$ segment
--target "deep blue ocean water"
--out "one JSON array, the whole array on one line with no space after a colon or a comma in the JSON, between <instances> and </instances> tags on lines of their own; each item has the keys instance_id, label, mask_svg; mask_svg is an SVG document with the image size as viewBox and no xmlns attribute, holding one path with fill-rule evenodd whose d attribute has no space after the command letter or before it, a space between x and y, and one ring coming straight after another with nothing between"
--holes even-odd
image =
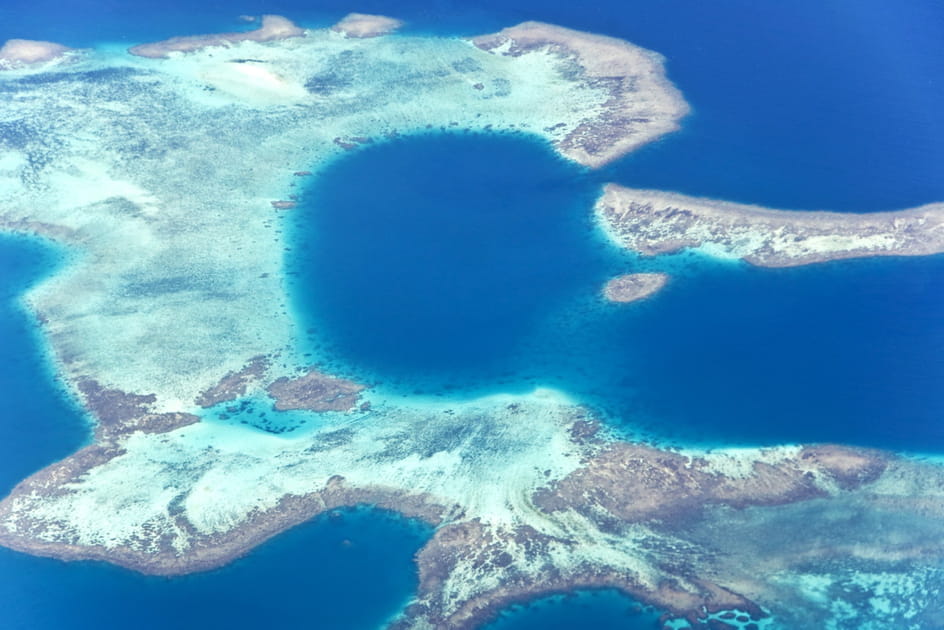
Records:
<instances>
[{"instance_id":1,"label":"deep blue ocean water","mask_svg":"<svg viewBox=\"0 0 944 630\"><path fill-rule=\"evenodd\" d=\"M30 286L62 265L64 254L42 240L0 234L0 360L0 387L4 403L0 428L0 443L2 450L0 461L0 488L4 495L24 478L39 469L68 455L88 439L88 425L74 401L59 387L44 354L37 321L21 301L21 296Z\"/></svg>"},{"instance_id":2,"label":"deep blue ocean water","mask_svg":"<svg viewBox=\"0 0 944 630\"><path fill-rule=\"evenodd\" d=\"M640 262L602 243L590 227L587 200L605 180L785 208L875 211L944 200L944 6L935 0L760 3L749 0L631 2L383 1L306 3L298 0L202 2L198 8L182 0L5 0L0 6L0 37L46 38L81 47L103 41L132 43L180 34L240 27L239 13L281 12L306 25L327 25L350 10L391 14L407 19L413 32L476 34L531 18L618 36L665 54L670 76L694 107L682 130L592 175L563 163L527 137L449 137L412 139L367 150L334 164L335 179L311 184L334 203L296 232L293 256L335 256L353 262L365 246L372 248L388 282L382 301L352 310L350 287L374 278L376 265L353 266L347 279L314 274L298 279L322 300L312 309L296 286L296 306L331 342L319 350L337 365L397 388L459 395L490 389L522 390L536 384L557 386L598 407L612 420L681 442L756 444L806 440L832 440L920 451L944 452L941 388L944 378L944 258L847 262L789 270L760 270L722 263ZM155 580L91 563L68 565L0 550L0 626L18 628L208 627L371 628L395 611L416 583L409 559L426 533L401 520L357 512L340 519L323 518L281 536L226 570L179 580ZM0 377L6 406L0 421L0 482L6 490L26 474L82 445L87 435L81 415L52 382L32 320L13 300L29 285L54 269L59 255L33 241L2 239L0 243ZM633 627L625 616L628 600L605 595L549 600L507 615L493 626L502 630ZM647 303L618 309L595 300L598 281L641 265L681 270L668 289ZM351 226L341 194L345 181L369 176L395 180L400 213ZM539 217L546 246L511 236ZM500 149L504 170L482 158L486 149ZM443 198L471 211L443 215ZM454 247L442 247L441 235L452 230Z\"/></svg>"},{"instance_id":3,"label":"deep blue ocean water","mask_svg":"<svg viewBox=\"0 0 944 630\"><path fill-rule=\"evenodd\" d=\"M616 270L595 232L588 212L599 193L599 184L584 170L554 155L548 146L523 136L456 133L416 136L384 143L338 159L307 191L313 202L298 207L291 217L295 250L289 259L297 312L309 320L313 341L328 340L319 355L349 358L365 380L375 376L393 388L429 393L459 390L505 388L521 379L508 359L553 308L561 307L589 287L591 293ZM371 184L350 195L350 185L367 177Z\"/></svg>"},{"instance_id":4,"label":"deep blue ocean water","mask_svg":"<svg viewBox=\"0 0 944 630\"><path fill-rule=\"evenodd\" d=\"M591 223L589 210L607 174L590 173L561 161L543 144L527 137L458 134L409 138L369 148L338 160L308 192L316 202L295 211L292 237L297 241L291 264L297 308L310 325L315 340L330 340L318 353L338 359L324 367L403 392L453 396L494 391L526 391L536 386L555 386L604 411L617 425L681 441L715 444L766 444L831 441L914 450L944 450L944 399L939 395L944 369L944 257L854 261L785 270L765 270L685 256L643 261L606 244ZM629 306L606 305L599 297L600 286L612 275L641 269L664 269L677 274L669 287L647 303ZM372 185L349 192L368 173Z\"/></svg>"},{"instance_id":5,"label":"deep blue ocean water","mask_svg":"<svg viewBox=\"0 0 944 630\"><path fill-rule=\"evenodd\" d=\"M217 571L171 579L144 576L105 564L84 562L68 565L56 560L30 557L0 548L0 622L5 630L85 630L139 628L143 630L227 628L315 628L327 630L346 630L352 628L378 628L401 610L416 586L413 555L428 537L428 529L394 515L366 508L325 514L269 541L247 556Z\"/></svg>"},{"instance_id":6,"label":"deep blue ocean water","mask_svg":"<svg viewBox=\"0 0 944 630\"><path fill-rule=\"evenodd\" d=\"M522 630L534 628L559 628L617 630L651 630L658 627L659 613L635 604L619 592L607 590L583 591L570 595L557 595L541 599L528 605L514 606L503 612L497 620L485 626L482 630Z\"/></svg>"}]
</instances>

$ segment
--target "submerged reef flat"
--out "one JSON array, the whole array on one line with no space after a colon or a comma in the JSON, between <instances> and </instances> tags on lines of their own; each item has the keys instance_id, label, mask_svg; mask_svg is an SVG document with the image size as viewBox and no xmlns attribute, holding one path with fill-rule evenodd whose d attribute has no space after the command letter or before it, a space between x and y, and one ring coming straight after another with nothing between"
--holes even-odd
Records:
<instances>
[{"instance_id":1,"label":"submerged reef flat","mask_svg":"<svg viewBox=\"0 0 944 630\"><path fill-rule=\"evenodd\" d=\"M348 37L361 38L377 37L394 32L402 26L403 22L397 19L385 16L356 13L350 13L331 28L335 31L342 33Z\"/></svg>"},{"instance_id":2,"label":"submerged reef flat","mask_svg":"<svg viewBox=\"0 0 944 630\"><path fill-rule=\"evenodd\" d=\"M0 70L6 70L41 64L47 64L64 57L71 49L63 45L54 42L18 39L10 39L0 49Z\"/></svg>"},{"instance_id":3,"label":"submerged reef flat","mask_svg":"<svg viewBox=\"0 0 944 630\"><path fill-rule=\"evenodd\" d=\"M611 302L628 303L644 299L661 290L668 283L669 277L666 273L634 273L632 274L625 274L614 278L607 282L603 290L604 297Z\"/></svg>"},{"instance_id":4,"label":"submerged reef flat","mask_svg":"<svg viewBox=\"0 0 944 630\"><path fill-rule=\"evenodd\" d=\"M94 443L22 481L0 504L0 545L66 560L101 559L149 574L176 575L220 567L287 528L336 507L369 503L424 520L437 528L417 557L419 590L394 624L397 628L475 628L510 603L583 587L614 587L664 611L666 627L729 628L733 611L772 627L927 628L941 626L940 594L944 585L944 468L887 453L823 445L757 449L673 450L617 439L577 402L550 390L466 400L389 399L378 389L323 373L309 364L307 336L291 313L285 287L283 222L299 176L315 175L342 152L428 130L532 133L580 165L597 167L676 128L687 107L655 54L617 40L532 22L472 40L410 36L358 37L324 29L303 31L284 18L268 16L256 32L177 38L120 54L91 51L65 66L0 75L0 230L44 235L70 248L71 264L24 295L41 324L58 374L94 418ZM631 190L608 186L597 210L621 243L654 254L682 247L711 246L757 263L814 262L825 254L937 252L937 208L868 217L708 209L734 207L673 196L674 216L655 193L633 199ZM664 276L625 277L612 287L618 300L664 284ZM278 432L231 420L250 405L267 404L260 426L292 426Z\"/></svg>"},{"instance_id":5,"label":"submerged reef flat","mask_svg":"<svg viewBox=\"0 0 944 630\"><path fill-rule=\"evenodd\" d=\"M742 259L752 264L767 267L787 267L841 259L875 256L918 256L944 252L944 203L937 203L906 210L860 214L817 211L785 211L650 190L640 190L609 184L597 204L597 216L614 241L620 245L647 255L663 254L687 248L701 248L712 255Z\"/></svg>"}]
</instances>

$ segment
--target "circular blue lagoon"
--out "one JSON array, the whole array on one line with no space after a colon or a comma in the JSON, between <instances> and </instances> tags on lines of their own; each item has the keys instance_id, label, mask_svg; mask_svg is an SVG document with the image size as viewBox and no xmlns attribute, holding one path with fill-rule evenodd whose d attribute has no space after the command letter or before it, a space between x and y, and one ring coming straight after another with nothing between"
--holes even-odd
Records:
<instances>
[{"instance_id":1,"label":"circular blue lagoon","mask_svg":"<svg viewBox=\"0 0 944 630\"><path fill-rule=\"evenodd\" d=\"M494 391L527 391L539 385L558 388L599 409L617 425L672 440L710 444L766 444L829 441L925 451L944 449L944 434L938 425L944 406L933 385L944 377L944 258L851 261L784 270L759 269L687 254L644 260L611 246L594 226L592 208L606 174L594 174L560 159L548 145L524 135L442 133L410 137L368 146L336 160L313 180L291 220L293 242L288 263L296 310L309 331L313 360L334 371L403 393L463 397ZM648 300L628 305L607 304L600 296L601 285L615 274L656 269L673 274L669 286Z\"/></svg>"},{"instance_id":2,"label":"circular blue lagoon","mask_svg":"<svg viewBox=\"0 0 944 630\"><path fill-rule=\"evenodd\" d=\"M339 160L322 173L306 195L306 204L296 212L296 247L290 265L298 275L296 302L317 338L331 341L327 353L362 378L379 378L391 385L427 392L453 388L473 389L521 379L512 365L524 342L548 314L607 279L606 259L613 257L593 234L590 210L600 188L581 168L562 160L540 141L509 135L439 134L400 139L364 149Z\"/></svg>"}]
</instances>

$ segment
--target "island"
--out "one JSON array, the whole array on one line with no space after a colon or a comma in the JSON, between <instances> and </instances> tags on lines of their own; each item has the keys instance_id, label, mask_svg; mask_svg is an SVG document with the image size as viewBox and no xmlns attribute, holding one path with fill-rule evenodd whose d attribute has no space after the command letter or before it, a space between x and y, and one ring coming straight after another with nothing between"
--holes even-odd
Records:
<instances>
[{"instance_id":1,"label":"island","mask_svg":"<svg viewBox=\"0 0 944 630\"><path fill-rule=\"evenodd\" d=\"M529 54L550 54L574 65L577 81L599 88L604 95L599 114L584 120L554 144L563 155L581 164L595 168L602 166L678 128L678 121L689 113L689 108L680 92L667 80L662 59L658 54L614 38L589 34L539 22L527 22L492 35L474 38L473 42L477 47L503 55L517 57Z\"/></svg>"},{"instance_id":2,"label":"island","mask_svg":"<svg viewBox=\"0 0 944 630\"><path fill-rule=\"evenodd\" d=\"M174 53L183 53L196 51L209 47L221 47L248 41L257 42L267 42L303 36L304 31L289 20L284 17L275 15L264 15L258 28L250 31L176 37L163 41L138 45L130 48L128 52L138 56L152 58L165 58Z\"/></svg>"},{"instance_id":3,"label":"island","mask_svg":"<svg viewBox=\"0 0 944 630\"><path fill-rule=\"evenodd\" d=\"M609 301L617 303L627 303L642 300L661 290L667 283L669 279L668 273L633 273L618 276L607 282L603 289L603 295Z\"/></svg>"},{"instance_id":4,"label":"island","mask_svg":"<svg viewBox=\"0 0 944 630\"><path fill-rule=\"evenodd\" d=\"M55 373L92 417L90 445L26 478L0 502L0 544L18 551L68 560L101 560L153 575L179 575L221 567L288 528L339 507L368 504L428 522L436 531L417 555L418 589L393 628L477 628L507 605L578 588L616 588L664 612L665 628L755 629L771 618L784 627L812 628L880 621L885 627L940 626L940 604L923 595L944 591L944 466L900 455L836 445L785 445L767 448L685 448L615 433L600 415L562 392L545 388L459 400L390 398L381 388L312 366L306 339L286 297L284 222L293 184L347 151L429 129L532 134L585 168L598 168L677 128L688 107L657 54L615 39L532 22L471 39L420 36L360 37L328 28L303 30L284 17L266 16L255 32L180 37L119 52L83 53L51 71L3 73L2 88L18 99L0 99L2 120L17 120L0 152L0 230L49 238L77 256L22 297L40 322ZM691 247L772 267L864 255L921 255L940 251L940 206L871 215L782 212L607 185L595 210L614 241L649 256ZM280 434L220 419L219 409L248 403L307 422ZM655 273L617 278L610 294L618 300L651 294L666 277Z\"/></svg>"},{"instance_id":5,"label":"island","mask_svg":"<svg viewBox=\"0 0 944 630\"><path fill-rule=\"evenodd\" d=\"M350 13L331 28L335 31L341 33L348 37L359 38L366 38L382 36L394 32L403 25L402 21L385 16L356 13Z\"/></svg>"},{"instance_id":6,"label":"island","mask_svg":"<svg viewBox=\"0 0 944 630\"><path fill-rule=\"evenodd\" d=\"M45 64L62 59L71 49L63 45L54 42L19 39L10 39L0 49L0 71L21 68L41 64Z\"/></svg>"},{"instance_id":7,"label":"island","mask_svg":"<svg viewBox=\"0 0 944 630\"><path fill-rule=\"evenodd\" d=\"M323 374L316 369L310 369L303 375L297 378L281 377L268 386L267 391L275 401L274 408L281 411L304 409L317 412L330 411L349 411L356 406L359 393L365 389L362 385L351 381Z\"/></svg>"},{"instance_id":8,"label":"island","mask_svg":"<svg viewBox=\"0 0 944 630\"><path fill-rule=\"evenodd\" d=\"M785 211L656 191L632 189L609 183L596 205L597 217L612 240L621 246L649 256L673 252L687 248L698 248L720 257L740 259L755 265L767 267L788 267L841 259L877 256L922 256L944 252L944 202L900 211L865 213L842 213L819 211Z\"/></svg>"}]
</instances>

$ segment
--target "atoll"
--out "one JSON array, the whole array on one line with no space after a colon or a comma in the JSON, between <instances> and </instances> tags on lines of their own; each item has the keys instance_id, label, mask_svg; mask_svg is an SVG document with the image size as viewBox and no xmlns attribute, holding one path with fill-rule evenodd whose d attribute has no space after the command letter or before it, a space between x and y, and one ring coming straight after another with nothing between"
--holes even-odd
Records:
<instances>
[{"instance_id":1,"label":"atoll","mask_svg":"<svg viewBox=\"0 0 944 630\"><path fill-rule=\"evenodd\" d=\"M583 587L615 587L666 612L666 627L725 628L731 610L757 621L773 617L786 627L830 627L840 604L844 624L867 618L890 627L936 627L940 606L922 596L944 588L944 467L891 454L829 445L684 450L612 436L592 412L559 392L544 390L466 400L403 398L313 368L308 343L320 332L300 329L286 298L284 219L299 177L316 176L327 162L364 145L431 129L532 134L578 164L596 168L675 129L689 108L666 76L660 56L624 42L536 22L473 39L409 36L363 38L326 29L303 31L284 18L267 16L255 32L177 38L131 48L134 55L89 55L44 74L3 73L0 88L19 97L0 100L7 141L0 149L0 230L43 235L79 253L60 272L29 290L23 299L41 324L58 377L92 415L92 444L25 479L0 504L0 544L40 556L107 561L149 574L176 575L223 566L283 530L339 506L370 504L429 522L436 531L418 555L419 589L394 626L406 628L473 628L512 602ZM941 252L940 206L870 215L781 212L608 186L597 206L598 218L616 242L648 256L693 247L763 265L803 264L840 257ZM220 418L218 405L251 399L269 414L299 420L278 433ZM616 280L608 293L618 301L653 293L665 276L632 274ZM814 585L850 583L856 588L820 593ZM909 589L884 588L907 577Z\"/></svg>"}]
</instances>

